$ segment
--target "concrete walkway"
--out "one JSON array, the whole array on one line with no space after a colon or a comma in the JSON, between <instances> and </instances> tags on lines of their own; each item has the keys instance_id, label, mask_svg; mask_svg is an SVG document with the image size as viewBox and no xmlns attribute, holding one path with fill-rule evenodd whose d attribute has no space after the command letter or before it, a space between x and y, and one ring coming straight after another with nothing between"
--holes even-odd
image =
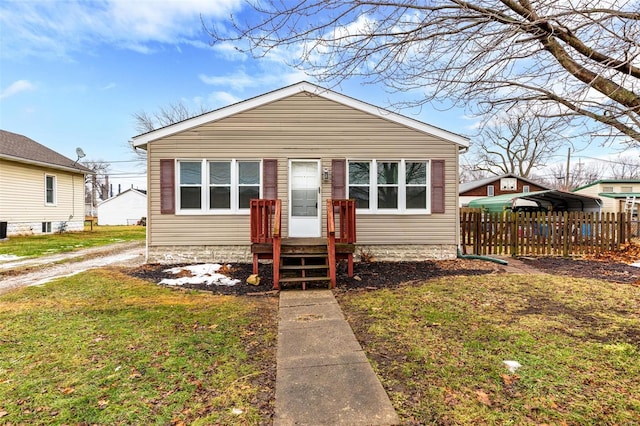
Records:
<instances>
[{"instance_id":1,"label":"concrete walkway","mask_svg":"<svg viewBox=\"0 0 640 426\"><path fill-rule=\"evenodd\" d=\"M287 291L280 293L275 412L274 425L388 425L399 424L399 419L385 392L343 315L331 291L327 290Z\"/></svg>"}]
</instances>

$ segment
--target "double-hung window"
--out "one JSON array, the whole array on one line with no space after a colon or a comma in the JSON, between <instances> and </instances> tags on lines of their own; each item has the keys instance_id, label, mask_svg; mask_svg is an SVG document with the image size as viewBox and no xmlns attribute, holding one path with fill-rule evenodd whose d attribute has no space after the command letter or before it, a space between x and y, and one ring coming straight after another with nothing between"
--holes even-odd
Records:
<instances>
[{"instance_id":1,"label":"double-hung window","mask_svg":"<svg viewBox=\"0 0 640 426\"><path fill-rule=\"evenodd\" d=\"M364 161L356 160L348 162L348 197L355 199L357 208L361 211L384 213L397 213L428 212L429 188L429 162L414 160L397 160L393 161L381 160Z\"/></svg>"},{"instance_id":2,"label":"double-hung window","mask_svg":"<svg viewBox=\"0 0 640 426\"><path fill-rule=\"evenodd\" d=\"M56 205L56 176L52 175L45 175L45 205Z\"/></svg>"},{"instance_id":3,"label":"double-hung window","mask_svg":"<svg viewBox=\"0 0 640 426\"><path fill-rule=\"evenodd\" d=\"M178 204L178 210L184 213L229 213L248 212L250 199L260 197L261 179L261 161L227 160L223 161L191 160L178 160L179 179L178 184L179 189Z\"/></svg>"}]
</instances>

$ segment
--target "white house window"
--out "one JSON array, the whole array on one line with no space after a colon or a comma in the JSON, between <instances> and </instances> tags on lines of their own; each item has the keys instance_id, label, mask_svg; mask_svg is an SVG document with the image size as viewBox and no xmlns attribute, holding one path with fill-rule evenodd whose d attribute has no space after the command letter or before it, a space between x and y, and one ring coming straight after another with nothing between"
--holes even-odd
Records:
<instances>
[{"instance_id":1,"label":"white house window","mask_svg":"<svg viewBox=\"0 0 640 426\"><path fill-rule=\"evenodd\" d=\"M260 197L261 177L261 161L240 161L236 160L220 161L187 161L179 160L179 194L178 205L179 211L195 213L213 213L218 212L231 213L249 210L250 199Z\"/></svg>"},{"instance_id":2,"label":"white house window","mask_svg":"<svg viewBox=\"0 0 640 426\"><path fill-rule=\"evenodd\" d=\"M209 162L209 208L214 209L230 209L231 205L231 162Z\"/></svg>"},{"instance_id":3,"label":"white house window","mask_svg":"<svg viewBox=\"0 0 640 426\"><path fill-rule=\"evenodd\" d=\"M494 196L495 194L495 187L492 185L488 185L487 188L487 196Z\"/></svg>"},{"instance_id":4,"label":"white house window","mask_svg":"<svg viewBox=\"0 0 640 426\"><path fill-rule=\"evenodd\" d=\"M52 229L51 222L42 222L42 233L51 233L52 231Z\"/></svg>"},{"instance_id":5,"label":"white house window","mask_svg":"<svg viewBox=\"0 0 640 426\"><path fill-rule=\"evenodd\" d=\"M52 175L45 175L45 205L56 205L56 176Z\"/></svg>"},{"instance_id":6,"label":"white house window","mask_svg":"<svg viewBox=\"0 0 640 426\"><path fill-rule=\"evenodd\" d=\"M238 209L248 209L250 206L250 200L253 198L260 198L260 162L256 161L238 161Z\"/></svg>"},{"instance_id":7,"label":"white house window","mask_svg":"<svg viewBox=\"0 0 640 426\"><path fill-rule=\"evenodd\" d=\"M406 201L406 209L426 209L427 205L427 162L422 162L406 161L405 164Z\"/></svg>"},{"instance_id":8,"label":"white house window","mask_svg":"<svg viewBox=\"0 0 640 426\"><path fill-rule=\"evenodd\" d=\"M182 210L186 210L201 209L202 205L202 162L186 161L179 161L179 205Z\"/></svg>"},{"instance_id":9,"label":"white house window","mask_svg":"<svg viewBox=\"0 0 640 426\"><path fill-rule=\"evenodd\" d=\"M378 209L398 209L398 182L399 164L396 162L377 162L377 169Z\"/></svg>"},{"instance_id":10,"label":"white house window","mask_svg":"<svg viewBox=\"0 0 640 426\"><path fill-rule=\"evenodd\" d=\"M370 178L371 162L366 162L349 162L348 171L349 193L349 198L355 199L357 209L368 210L370 207Z\"/></svg>"},{"instance_id":11,"label":"white house window","mask_svg":"<svg viewBox=\"0 0 640 426\"><path fill-rule=\"evenodd\" d=\"M633 192L633 187L631 186L622 186L621 188L621 192L626 193Z\"/></svg>"},{"instance_id":12,"label":"white house window","mask_svg":"<svg viewBox=\"0 0 640 426\"><path fill-rule=\"evenodd\" d=\"M517 188L517 179L515 178L501 178L500 181L500 189L503 191L515 191Z\"/></svg>"},{"instance_id":13,"label":"white house window","mask_svg":"<svg viewBox=\"0 0 640 426\"><path fill-rule=\"evenodd\" d=\"M375 160L367 161L348 161L348 197L356 200L356 207L361 211L385 213L428 212L429 186L429 161L402 160L396 161Z\"/></svg>"},{"instance_id":14,"label":"white house window","mask_svg":"<svg viewBox=\"0 0 640 426\"><path fill-rule=\"evenodd\" d=\"M613 186L603 186L602 191L603 192L607 193L611 193L615 191L614 190Z\"/></svg>"},{"instance_id":15,"label":"white house window","mask_svg":"<svg viewBox=\"0 0 640 426\"><path fill-rule=\"evenodd\" d=\"M530 186L528 185L524 185L523 188L523 193L529 193L530 191Z\"/></svg>"}]
</instances>

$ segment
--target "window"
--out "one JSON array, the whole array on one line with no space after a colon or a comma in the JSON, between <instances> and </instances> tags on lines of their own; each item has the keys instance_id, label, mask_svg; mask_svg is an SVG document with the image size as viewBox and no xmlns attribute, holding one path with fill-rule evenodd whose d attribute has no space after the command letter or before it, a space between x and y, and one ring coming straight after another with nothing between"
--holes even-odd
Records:
<instances>
[{"instance_id":1,"label":"window","mask_svg":"<svg viewBox=\"0 0 640 426\"><path fill-rule=\"evenodd\" d=\"M495 194L495 187L492 185L488 185L487 188L487 196L494 196Z\"/></svg>"},{"instance_id":2,"label":"window","mask_svg":"<svg viewBox=\"0 0 640 426\"><path fill-rule=\"evenodd\" d=\"M348 161L348 197L356 200L356 207L361 210L368 210L372 212L391 213L418 211L428 211L429 185L428 161L402 160L396 161L372 160L370 161Z\"/></svg>"},{"instance_id":3,"label":"window","mask_svg":"<svg viewBox=\"0 0 640 426\"><path fill-rule=\"evenodd\" d=\"M42 222L42 233L50 233L52 232L51 227L51 222Z\"/></svg>"},{"instance_id":4,"label":"window","mask_svg":"<svg viewBox=\"0 0 640 426\"><path fill-rule=\"evenodd\" d=\"M427 162L405 162L406 204L406 209L426 209L427 191Z\"/></svg>"},{"instance_id":5,"label":"window","mask_svg":"<svg viewBox=\"0 0 640 426\"><path fill-rule=\"evenodd\" d=\"M45 175L45 205L56 205L56 177L52 175Z\"/></svg>"},{"instance_id":6,"label":"window","mask_svg":"<svg viewBox=\"0 0 640 426\"><path fill-rule=\"evenodd\" d=\"M613 186L603 186L602 191L603 192L607 193L611 193L614 192Z\"/></svg>"},{"instance_id":7,"label":"window","mask_svg":"<svg viewBox=\"0 0 640 426\"><path fill-rule=\"evenodd\" d=\"M399 168L397 162L379 162L377 165L378 209L398 209L398 176Z\"/></svg>"},{"instance_id":8,"label":"window","mask_svg":"<svg viewBox=\"0 0 640 426\"><path fill-rule=\"evenodd\" d=\"M631 186L622 186L621 188L621 192L624 193L628 193L633 192L633 187Z\"/></svg>"},{"instance_id":9,"label":"window","mask_svg":"<svg viewBox=\"0 0 640 426\"><path fill-rule=\"evenodd\" d=\"M500 189L503 191L515 191L517 188L517 179L515 178L504 178L500 179Z\"/></svg>"},{"instance_id":10,"label":"window","mask_svg":"<svg viewBox=\"0 0 640 426\"><path fill-rule=\"evenodd\" d=\"M179 186L180 208L184 210L193 209L201 209L202 203L201 205L202 169L202 162L185 162L179 162Z\"/></svg>"},{"instance_id":11,"label":"window","mask_svg":"<svg viewBox=\"0 0 640 426\"><path fill-rule=\"evenodd\" d=\"M221 161L210 161L202 160L198 161L182 160L178 162L179 187L178 206L179 210L183 212L201 213L212 212L236 212L249 209L250 199L260 197L261 177L261 161L239 161L235 160Z\"/></svg>"},{"instance_id":12,"label":"window","mask_svg":"<svg viewBox=\"0 0 640 426\"><path fill-rule=\"evenodd\" d=\"M530 186L528 185L524 185L523 188L523 193L529 193L530 191Z\"/></svg>"},{"instance_id":13,"label":"window","mask_svg":"<svg viewBox=\"0 0 640 426\"><path fill-rule=\"evenodd\" d=\"M349 162L348 172L349 192L349 198L355 199L356 203L356 208L366 210L370 209L370 168L371 164L368 162Z\"/></svg>"}]
</instances>

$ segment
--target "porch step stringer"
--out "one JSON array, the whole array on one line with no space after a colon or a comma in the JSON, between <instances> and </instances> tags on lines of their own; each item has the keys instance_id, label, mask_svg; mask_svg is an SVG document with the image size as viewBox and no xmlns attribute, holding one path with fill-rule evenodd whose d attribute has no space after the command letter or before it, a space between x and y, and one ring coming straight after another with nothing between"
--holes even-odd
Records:
<instances>
[{"instance_id":1,"label":"porch step stringer","mask_svg":"<svg viewBox=\"0 0 640 426\"><path fill-rule=\"evenodd\" d=\"M331 285L331 279L329 271L328 253L326 245L315 245L313 246L298 246L284 247L280 255L279 270L279 285L296 284L300 284L305 291L307 283L316 282L327 282L330 289Z\"/></svg>"}]
</instances>

